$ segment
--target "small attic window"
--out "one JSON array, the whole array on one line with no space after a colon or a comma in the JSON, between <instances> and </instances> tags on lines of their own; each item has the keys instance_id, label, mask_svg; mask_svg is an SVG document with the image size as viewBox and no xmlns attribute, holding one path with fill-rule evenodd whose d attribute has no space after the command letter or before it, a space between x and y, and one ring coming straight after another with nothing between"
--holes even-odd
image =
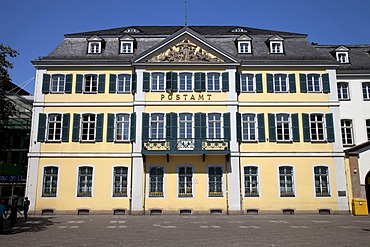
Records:
<instances>
[{"instance_id":1,"label":"small attic window","mask_svg":"<svg viewBox=\"0 0 370 247\"><path fill-rule=\"evenodd\" d=\"M140 31L138 29L134 28L129 28L123 31L126 33L140 33Z\"/></svg>"},{"instance_id":2,"label":"small attic window","mask_svg":"<svg viewBox=\"0 0 370 247\"><path fill-rule=\"evenodd\" d=\"M283 45L282 41L271 41L270 44L270 53L275 54L279 54L283 53Z\"/></svg>"},{"instance_id":3,"label":"small attic window","mask_svg":"<svg viewBox=\"0 0 370 247\"><path fill-rule=\"evenodd\" d=\"M120 41L120 53L126 54L130 54L133 53L134 49L134 45L135 39L133 38L129 35L125 35L119 39Z\"/></svg>"},{"instance_id":4,"label":"small attic window","mask_svg":"<svg viewBox=\"0 0 370 247\"><path fill-rule=\"evenodd\" d=\"M95 54L101 53L101 42L89 42L89 46L88 53Z\"/></svg>"},{"instance_id":5,"label":"small attic window","mask_svg":"<svg viewBox=\"0 0 370 247\"><path fill-rule=\"evenodd\" d=\"M338 61L341 63L349 63L348 54L348 52L337 52L336 55L337 62Z\"/></svg>"},{"instance_id":6,"label":"small attic window","mask_svg":"<svg viewBox=\"0 0 370 247\"><path fill-rule=\"evenodd\" d=\"M237 45L238 53L251 53L252 51L251 37L248 36L244 34L237 38L236 41Z\"/></svg>"},{"instance_id":7,"label":"small attic window","mask_svg":"<svg viewBox=\"0 0 370 247\"><path fill-rule=\"evenodd\" d=\"M245 33L248 31L242 28L236 28L234 29L230 32L239 33Z\"/></svg>"}]
</instances>

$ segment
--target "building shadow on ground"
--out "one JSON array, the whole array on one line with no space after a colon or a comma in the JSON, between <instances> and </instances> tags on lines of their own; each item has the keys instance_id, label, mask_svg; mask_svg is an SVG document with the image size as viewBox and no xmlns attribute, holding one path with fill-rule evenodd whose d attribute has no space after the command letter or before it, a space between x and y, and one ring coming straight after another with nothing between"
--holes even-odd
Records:
<instances>
[{"instance_id":1,"label":"building shadow on ground","mask_svg":"<svg viewBox=\"0 0 370 247\"><path fill-rule=\"evenodd\" d=\"M6 219L4 221L4 229L2 234L8 235L13 234L17 234L27 232L38 232L46 230L48 226L52 225L57 223L52 221L53 217L30 217L28 221L26 221L22 218L18 218L16 223L13 228L11 228L10 223L10 221Z\"/></svg>"}]
</instances>

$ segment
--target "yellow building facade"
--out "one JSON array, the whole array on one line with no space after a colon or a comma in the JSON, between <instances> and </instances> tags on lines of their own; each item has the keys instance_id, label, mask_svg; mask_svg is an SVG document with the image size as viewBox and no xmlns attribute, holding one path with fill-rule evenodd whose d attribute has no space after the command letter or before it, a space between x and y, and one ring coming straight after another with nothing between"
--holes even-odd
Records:
<instances>
[{"instance_id":1,"label":"yellow building facade","mask_svg":"<svg viewBox=\"0 0 370 247\"><path fill-rule=\"evenodd\" d=\"M55 213L88 214L208 214L305 213L349 213L344 157L339 129L339 105L336 93L335 61L309 44L305 35L240 27L195 27L130 27L67 35L62 43L50 55L32 62L37 69L27 188L27 196L34 202L32 210L37 214Z\"/></svg>"}]
</instances>

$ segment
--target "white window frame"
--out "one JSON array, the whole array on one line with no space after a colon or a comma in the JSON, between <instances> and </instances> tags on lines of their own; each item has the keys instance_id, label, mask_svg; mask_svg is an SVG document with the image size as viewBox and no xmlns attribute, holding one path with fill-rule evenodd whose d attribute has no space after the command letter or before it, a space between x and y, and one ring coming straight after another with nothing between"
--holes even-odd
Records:
<instances>
[{"instance_id":1,"label":"white window frame","mask_svg":"<svg viewBox=\"0 0 370 247\"><path fill-rule=\"evenodd\" d=\"M148 184L148 192L147 194L149 198L165 198L165 188L166 190L165 182L165 178L166 178L165 174L166 174L165 166L159 165L152 165L148 167L148 173L147 171L148 176L148 180L147 178ZM162 186L162 193L160 193L160 191L151 191L151 182L152 178L150 174L151 170L157 168L158 168L162 169L163 173ZM157 190L158 190L159 187L157 183L157 186L156 184ZM150 195L153 193L154 196ZM157 195L155 194L158 193Z\"/></svg>"},{"instance_id":2,"label":"white window frame","mask_svg":"<svg viewBox=\"0 0 370 247\"><path fill-rule=\"evenodd\" d=\"M223 131L223 114L221 113L213 112L207 114L207 139L214 140L218 140L223 139L224 134ZM220 119L210 119L210 116L220 116ZM211 128L214 129L214 133L212 137L210 136L210 132ZM219 129L221 131L218 134L217 131L215 131ZM220 124L219 128L218 128L217 124L219 123Z\"/></svg>"},{"instance_id":3,"label":"white window frame","mask_svg":"<svg viewBox=\"0 0 370 247\"><path fill-rule=\"evenodd\" d=\"M165 90L166 84L165 86L166 78L166 74L163 72L152 72L150 76L151 86L151 91L156 92L164 92ZM162 78L163 78L161 81L161 76L160 75L164 76Z\"/></svg>"},{"instance_id":4,"label":"white window frame","mask_svg":"<svg viewBox=\"0 0 370 247\"><path fill-rule=\"evenodd\" d=\"M80 123L80 138L81 142L93 142L96 140L97 114L93 113L83 113L81 114ZM83 139L84 124L87 124L87 128L86 128L89 134L87 134L87 138L85 139ZM94 138L92 139L90 139L90 134L91 136L90 130L91 132L93 128L94 134ZM89 118L88 120L84 120L84 116L87 116L88 114ZM92 115L93 117L94 115L94 121L90 119Z\"/></svg>"},{"instance_id":5,"label":"white window frame","mask_svg":"<svg viewBox=\"0 0 370 247\"><path fill-rule=\"evenodd\" d=\"M116 92L119 93L131 93L131 85L132 75L130 74L118 74L116 80ZM120 83L122 83L122 91L120 88Z\"/></svg>"},{"instance_id":6,"label":"white window frame","mask_svg":"<svg viewBox=\"0 0 370 247\"><path fill-rule=\"evenodd\" d=\"M260 187L259 178L259 167L255 165L247 165L243 167L243 180L244 184L243 189L244 187L243 194L244 192L244 197L260 197L260 192L259 185ZM249 168L255 168L257 172L256 174L250 173L246 173L246 169ZM250 181L252 181L248 187L251 192L249 193L246 192L247 186L247 177L251 178L250 179ZM256 185L254 188L253 184L253 181L256 181ZM255 187L256 191L254 193L253 190ZM255 176L255 180L251 179Z\"/></svg>"},{"instance_id":7,"label":"white window frame","mask_svg":"<svg viewBox=\"0 0 370 247\"><path fill-rule=\"evenodd\" d=\"M281 41L270 41L270 53L273 54L282 54L284 53L283 46L283 42Z\"/></svg>"},{"instance_id":8,"label":"white window frame","mask_svg":"<svg viewBox=\"0 0 370 247\"><path fill-rule=\"evenodd\" d=\"M314 193L315 197L331 197L330 184L330 170L328 166L326 165L315 165L313 168L313 181ZM316 168L326 168L327 173L326 174L322 174L321 172L316 174L315 169ZM323 192L324 187L323 186L323 179L324 175L326 177L327 187L327 193ZM317 177L318 179L318 186L316 183L317 181ZM317 189L321 190L318 193Z\"/></svg>"},{"instance_id":9,"label":"white window frame","mask_svg":"<svg viewBox=\"0 0 370 247\"><path fill-rule=\"evenodd\" d=\"M88 45L89 46L88 49L88 53L91 54L100 54L101 52L102 42L94 41L90 41Z\"/></svg>"},{"instance_id":10,"label":"white window frame","mask_svg":"<svg viewBox=\"0 0 370 247\"><path fill-rule=\"evenodd\" d=\"M310 140L313 142L323 142L327 140L326 125L326 119L325 114L321 113L312 113L310 114L309 115L310 134ZM322 132L322 138L318 138L320 135L320 128ZM317 120L318 115L322 117L322 120ZM316 134L317 138L313 138L314 134ZM312 117L316 117L315 118L313 121ZM321 123L322 129L320 126Z\"/></svg>"},{"instance_id":11,"label":"white window frame","mask_svg":"<svg viewBox=\"0 0 370 247\"><path fill-rule=\"evenodd\" d=\"M341 131L342 141L344 146L351 146L355 145L354 135L353 124L353 120L351 119L341 119ZM348 137L351 136L350 138Z\"/></svg>"},{"instance_id":12,"label":"white window frame","mask_svg":"<svg viewBox=\"0 0 370 247\"><path fill-rule=\"evenodd\" d=\"M344 63L349 63L349 57L348 52L336 52L336 57L337 61L338 61L343 64Z\"/></svg>"},{"instance_id":13,"label":"white window frame","mask_svg":"<svg viewBox=\"0 0 370 247\"><path fill-rule=\"evenodd\" d=\"M275 122L276 140L278 142L291 142L292 140L293 131L292 130L292 118L290 113L276 113L275 116ZM281 139L278 138L278 122L281 123L283 124L282 130L282 134L283 138ZM288 120L284 120L282 121L280 120L278 121L278 114L279 116L281 115L288 116ZM286 133L287 129L289 132L289 139L285 139L284 137ZM285 124L288 124L288 128L286 128Z\"/></svg>"},{"instance_id":14,"label":"white window frame","mask_svg":"<svg viewBox=\"0 0 370 247\"><path fill-rule=\"evenodd\" d=\"M194 128L194 117L193 113L184 112L178 114L178 135L177 133L178 141L178 145L177 145L179 150L193 150L195 146L195 141L194 137L195 133ZM181 129L185 126L184 130L185 136L181 137ZM190 122L191 127L187 127ZM187 117L183 120L182 117ZM190 115L190 119L188 118Z\"/></svg>"},{"instance_id":15,"label":"white window frame","mask_svg":"<svg viewBox=\"0 0 370 247\"><path fill-rule=\"evenodd\" d=\"M273 75L273 91L276 93L288 93L290 92L289 83L289 78L288 74L280 73ZM283 80L282 80L285 75L285 84L283 84ZM286 90L283 90L284 85L286 88ZM277 90L278 89L280 90Z\"/></svg>"},{"instance_id":16,"label":"white window frame","mask_svg":"<svg viewBox=\"0 0 370 247\"><path fill-rule=\"evenodd\" d=\"M63 124L63 114L61 113L48 113L47 116L47 131L46 140L49 142L59 142L62 140ZM51 121L50 118L51 115L60 116L60 120L55 120ZM59 128L60 134L59 138L56 138L56 133ZM50 133L52 136L52 138L49 138ZM54 126L49 126L52 124Z\"/></svg>"},{"instance_id":17,"label":"white window frame","mask_svg":"<svg viewBox=\"0 0 370 247\"><path fill-rule=\"evenodd\" d=\"M308 93L316 93L323 92L322 78L320 74L312 73L308 73L310 74L306 74L306 78L307 90ZM311 79L315 77L319 77L317 78L318 80L316 81ZM312 87L310 90L310 86ZM317 85L314 84L317 83ZM317 87L319 88L316 88Z\"/></svg>"},{"instance_id":18,"label":"white window frame","mask_svg":"<svg viewBox=\"0 0 370 247\"><path fill-rule=\"evenodd\" d=\"M132 54L133 52L133 42L127 41L121 41L120 44L120 48L121 46L120 52L123 54Z\"/></svg>"},{"instance_id":19,"label":"white window frame","mask_svg":"<svg viewBox=\"0 0 370 247\"><path fill-rule=\"evenodd\" d=\"M55 165L48 165L43 167L43 176L41 192L41 197L46 198L54 198L58 197L59 180L60 168L59 166ZM56 180L55 193L55 194L52 192L45 192L46 186L46 178L50 178L50 182L48 186L47 187L49 188L48 191L52 191L53 190L53 186L54 180ZM57 172L56 173L56 177L55 179L55 174L53 174L46 176L46 174L45 173L47 168L56 168Z\"/></svg>"},{"instance_id":20,"label":"white window frame","mask_svg":"<svg viewBox=\"0 0 370 247\"><path fill-rule=\"evenodd\" d=\"M239 41L238 44L238 53L245 54L250 54L251 52L251 41Z\"/></svg>"},{"instance_id":21,"label":"white window frame","mask_svg":"<svg viewBox=\"0 0 370 247\"><path fill-rule=\"evenodd\" d=\"M94 167L90 165L82 165L77 167L77 192L76 197L81 198L91 198L93 197L94 185ZM85 178L83 188L87 189L87 191L84 191L80 192L80 188L82 188L80 182L80 169L83 168L90 168L92 169L91 178L91 183L90 192L89 194L88 185L88 175L89 174L85 175Z\"/></svg>"},{"instance_id":22,"label":"white window frame","mask_svg":"<svg viewBox=\"0 0 370 247\"><path fill-rule=\"evenodd\" d=\"M279 197L282 198L288 197L288 198L292 197L296 197L295 182L295 170L294 166L290 165L282 165L278 166L278 172L279 180L278 178L279 188ZM280 173L280 168L284 168L287 167L291 168L292 173L291 174L287 174L286 171L284 173ZM287 177L291 177L291 187L292 191L290 192L288 191L289 185ZM280 175L284 176L284 187L281 187L281 180Z\"/></svg>"},{"instance_id":23,"label":"white window frame","mask_svg":"<svg viewBox=\"0 0 370 247\"><path fill-rule=\"evenodd\" d=\"M99 77L97 74L85 74L83 78L83 93L98 93ZM88 82L88 78L90 78L89 80ZM95 81L94 79L95 77Z\"/></svg>"},{"instance_id":24,"label":"white window frame","mask_svg":"<svg viewBox=\"0 0 370 247\"><path fill-rule=\"evenodd\" d=\"M240 91L243 92L252 93L256 92L256 79L255 74L249 73L243 73L241 74L240 75ZM252 86L252 90L248 90L250 89L250 86Z\"/></svg>"},{"instance_id":25,"label":"white window frame","mask_svg":"<svg viewBox=\"0 0 370 247\"><path fill-rule=\"evenodd\" d=\"M52 93L64 93L65 91L66 75L64 74L54 74L52 75L51 76L50 88L49 92ZM54 91L54 81L56 84L56 88ZM55 79L57 80L54 80Z\"/></svg>"},{"instance_id":26,"label":"white window frame","mask_svg":"<svg viewBox=\"0 0 370 247\"><path fill-rule=\"evenodd\" d=\"M337 85L338 95L338 99L341 101L350 100L350 96L349 83L347 82L338 82ZM347 94L347 97L344 97L345 94Z\"/></svg>"},{"instance_id":27,"label":"white window frame","mask_svg":"<svg viewBox=\"0 0 370 247\"><path fill-rule=\"evenodd\" d=\"M178 75L179 88L178 88L180 92L186 92L193 91L194 86L193 77L194 79L193 73L189 72L180 72ZM181 88L182 84L181 85L182 79L182 75L186 75L185 80L184 78L184 83L185 89L183 89ZM189 82L188 78L190 74L190 80Z\"/></svg>"},{"instance_id":28,"label":"white window frame","mask_svg":"<svg viewBox=\"0 0 370 247\"><path fill-rule=\"evenodd\" d=\"M131 117L129 113L116 113L115 116L115 120L114 125L115 123L114 130L114 138L116 142L125 142L130 141L131 121ZM121 126L122 134L121 133L121 138L117 138L120 133L118 132L119 128L119 124ZM123 116L128 118L127 119L119 120L118 119L119 116ZM127 138L124 138L125 128L127 131Z\"/></svg>"},{"instance_id":29,"label":"white window frame","mask_svg":"<svg viewBox=\"0 0 370 247\"><path fill-rule=\"evenodd\" d=\"M149 138L153 140L154 141L164 141L166 137L166 114L162 113L151 113L150 116L150 127ZM156 126L156 131L155 136L152 135L153 125L154 122ZM161 115L163 116L163 119L162 119L156 120L158 119L153 119L153 116L158 116ZM163 135L164 136L160 137L159 132L160 134L160 128L162 131Z\"/></svg>"},{"instance_id":30,"label":"white window frame","mask_svg":"<svg viewBox=\"0 0 370 247\"><path fill-rule=\"evenodd\" d=\"M366 119L365 122L367 136L367 140L370 141L370 119Z\"/></svg>"},{"instance_id":31,"label":"white window frame","mask_svg":"<svg viewBox=\"0 0 370 247\"><path fill-rule=\"evenodd\" d=\"M207 91L214 92L220 92L221 90L221 84L222 80L221 75L219 72L208 72L206 78L206 85Z\"/></svg>"},{"instance_id":32,"label":"white window frame","mask_svg":"<svg viewBox=\"0 0 370 247\"><path fill-rule=\"evenodd\" d=\"M242 141L247 142L256 142L258 139L258 118L257 114L253 113L242 113L241 116L241 121L242 137ZM245 136L245 130L244 126L245 124L249 127L245 129L249 130L248 131L248 134L247 132L249 138L244 138ZM245 116L254 116L254 120L250 120L249 118L245 120L244 117ZM254 129L254 137L256 138L250 138L252 129ZM254 128L251 127L252 124L254 124Z\"/></svg>"},{"instance_id":33,"label":"white window frame","mask_svg":"<svg viewBox=\"0 0 370 247\"><path fill-rule=\"evenodd\" d=\"M192 165L184 164L182 165L178 165L177 168L177 197L180 198L193 198L194 196L194 168ZM185 174L182 175L184 178L184 187L185 191L184 193L180 193L180 180L181 174L180 176L180 170L181 168L185 168ZM190 187L186 185L189 185L190 183L191 192L189 193L186 192L186 188ZM191 174L188 174L186 170L188 170L189 167L191 171ZM190 176L190 181L188 181L189 179Z\"/></svg>"},{"instance_id":34,"label":"white window frame","mask_svg":"<svg viewBox=\"0 0 370 247\"><path fill-rule=\"evenodd\" d=\"M129 191L129 171L128 166L124 165L117 165L113 167L113 175L112 182L113 180L112 187L112 196L113 198L117 198L128 197ZM119 168L125 168L127 172L126 175L126 181L125 181L124 180L124 173L120 173L117 177L115 171ZM119 192L116 192L116 178L119 177ZM126 193L123 192L124 185L124 181L125 182L126 182ZM122 175L123 175L123 176L119 176Z\"/></svg>"},{"instance_id":35,"label":"white window frame","mask_svg":"<svg viewBox=\"0 0 370 247\"><path fill-rule=\"evenodd\" d=\"M370 101L370 82L362 82L362 90L363 100L366 101Z\"/></svg>"},{"instance_id":36,"label":"white window frame","mask_svg":"<svg viewBox=\"0 0 370 247\"><path fill-rule=\"evenodd\" d=\"M210 198L220 198L224 197L224 167L220 165L211 165L207 166L207 197ZM211 192L210 189L210 174L209 172L210 168L214 168L212 167L216 168L220 168L221 170L221 182L220 180L221 186L221 192L215 191ZM217 184L217 181L216 182Z\"/></svg>"}]
</instances>

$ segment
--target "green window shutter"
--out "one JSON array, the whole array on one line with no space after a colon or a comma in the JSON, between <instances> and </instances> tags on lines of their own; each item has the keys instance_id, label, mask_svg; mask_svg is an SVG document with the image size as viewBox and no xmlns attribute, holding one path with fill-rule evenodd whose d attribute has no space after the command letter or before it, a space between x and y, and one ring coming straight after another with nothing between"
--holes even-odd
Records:
<instances>
[{"instance_id":1,"label":"green window shutter","mask_svg":"<svg viewBox=\"0 0 370 247\"><path fill-rule=\"evenodd\" d=\"M304 142L310 142L311 140L310 133L310 129L309 114L303 113L302 116L303 130Z\"/></svg>"},{"instance_id":2,"label":"green window shutter","mask_svg":"<svg viewBox=\"0 0 370 247\"><path fill-rule=\"evenodd\" d=\"M72 85L73 75L71 74L67 74L66 76L65 89L65 93L72 93Z\"/></svg>"},{"instance_id":3,"label":"green window shutter","mask_svg":"<svg viewBox=\"0 0 370 247\"><path fill-rule=\"evenodd\" d=\"M242 141L242 132L241 119L241 115L238 111L236 114L236 119L237 135L237 141L240 142Z\"/></svg>"},{"instance_id":4,"label":"green window shutter","mask_svg":"<svg viewBox=\"0 0 370 247\"><path fill-rule=\"evenodd\" d=\"M49 93L50 88L51 76L48 74L43 74L43 80L42 89L42 93L46 94Z\"/></svg>"},{"instance_id":5,"label":"green window shutter","mask_svg":"<svg viewBox=\"0 0 370 247\"><path fill-rule=\"evenodd\" d=\"M307 83L306 74L301 74L299 75L300 79L300 92L303 93L307 93Z\"/></svg>"},{"instance_id":6,"label":"green window shutter","mask_svg":"<svg viewBox=\"0 0 370 247\"><path fill-rule=\"evenodd\" d=\"M290 93L296 93L296 87L295 74L289 74L289 87Z\"/></svg>"},{"instance_id":7,"label":"green window shutter","mask_svg":"<svg viewBox=\"0 0 370 247\"><path fill-rule=\"evenodd\" d=\"M114 140L114 136L115 120L115 115L110 113L108 113L107 130L107 142L113 142Z\"/></svg>"},{"instance_id":8,"label":"green window shutter","mask_svg":"<svg viewBox=\"0 0 370 247\"><path fill-rule=\"evenodd\" d=\"M275 119L275 114L273 114L269 113L268 115L269 131L269 141L272 142L276 142L276 136Z\"/></svg>"},{"instance_id":9,"label":"green window shutter","mask_svg":"<svg viewBox=\"0 0 370 247\"><path fill-rule=\"evenodd\" d=\"M39 121L38 130L37 141L39 142L43 142L45 141L46 127L46 119L47 115L43 113L39 113Z\"/></svg>"},{"instance_id":10,"label":"green window shutter","mask_svg":"<svg viewBox=\"0 0 370 247\"><path fill-rule=\"evenodd\" d=\"M80 138L79 131L80 133L80 121L81 115L79 114L74 114L73 125L72 141L75 142L79 142Z\"/></svg>"},{"instance_id":11,"label":"green window shutter","mask_svg":"<svg viewBox=\"0 0 370 247\"><path fill-rule=\"evenodd\" d=\"M177 138L177 114L175 113L167 113L166 116L166 138L169 139L176 140Z\"/></svg>"},{"instance_id":12,"label":"green window shutter","mask_svg":"<svg viewBox=\"0 0 370 247\"><path fill-rule=\"evenodd\" d=\"M83 75L77 74L76 79L76 93L82 93L83 77Z\"/></svg>"},{"instance_id":13,"label":"green window shutter","mask_svg":"<svg viewBox=\"0 0 370 247\"><path fill-rule=\"evenodd\" d=\"M206 78L205 73L197 72L198 73L194 73L195 82L195 86L194 91L199 92L206 91L205 78Z\"/></svg>"},{"instance_id":14,"label":"green window shutter","mask_svg":"<svg viewBox=\"0 0 370 247\"><path fill-rule=\"evenodd\" d=\"M330 93L330 87L329 74L327 73L322 75L323 91L325 93Z\"/></svg>"},{"instance_id":15,"label":"green window shutter","mask_svg":"<svg viewBox=\"0 0 370 247\"><path fill-rule=\"evenodd\" d=\"M224 126L224 137L225 141L229 141L231 140L231 136L230 121L230 113L225 113L223 114Z\"/></svg>"},{"instance_id":16,"label":"green window shutter","mask_svg":"<svg viewBox=\"0 0 370 247\"><path fill-rule=\"evenodd\" d=\"M102 112L101 114L97 114L96 129L96 136L95 141L98 142L102 142L103 132L103 127L104 115Z\"/></svg>"},{"instance_id":17,"label":"green window shutter","mask_svg":"<svg viewBox=\"0 0 370 247\"><path fill-rule=\"evenodd\" d=\"M133 114L132 112L130 118L131 116L130 129L130 140L131 142L135 142L136 140L136 113L134 112Z\"/></svg>"},{"instance_id":18,"label":"green window shutter","mask_svg":"<svg viewBox=\"0 0 370 247\"><path fill-rule=\"evenodd\" d=\"M117 75L113 74L110 74L109 79L109 93L115 93L116 91L116 81Z\"/></svg>"},{"instance_id":19,"label":"green window shutter","mask_svg":"<svg viewBox=\"0 0 370 247\"><path fill-rule=\"evenodd\" d=\"M265 142L265 134L264 117L264 113L259 113L258 115L257 113L258 129L258 141L261 142Z\"/></svg>"},{"instance_id":20,"label":"green window shutter","mask_svg":"<svg viewBox=\"0 0 370 247\"><path fill-rule=\"evenodd\" d=\"M273 75L271 74L267 74L267 91L268 93L272 93L274 92L273 85Z\"/></svg>"},{"instance_id":21,"label":"green window shutter","mask_svg":"<svg viewBox=\"0 0 370 247\"><path fill-rule=\"evenodd\" d=\"M255 75L256 81L256 92L258 93L262 93L263 91L263 85L262 78L262 74L257 74Z\"/></svg>"},{"instance_id":22,"label":"green window shutter","mask_svg":"<svg viewBox=\"0 0 370 247\"><path fill-rule=\"evenodd\" d=\"M177 91L178 89L178 74L176 72L172 72L172 89L173 91Z\"/></svg>"},{"instance_id":23,"label":"green window shutter","mask_svg":"<svg viewBox=\"0 0 370 247\"><path fill-rule=\"evenodd\" d=\"M299 114L295 113L291 115L292 119L292 126L293 136L293 140L294 142L298 142L300 141L299 124L298 115Z\"/></svg>"},{"instance_id":24,"label":"green window shutter","mask_svg":"<svg viewBox=\"0 0 370 247\"><path fill-rule=\"evenodd\" d=\"M332 113L328 113L325 118L326 118L327 137L327 141L330 142L334 142L335 140L334 126L333 121L333 115Z\"/></svg>"},{"instance_id":25,"label":"green window shutter","mask_svg":"<svg viewBox=\"0 0 370 247\"><path fill-rule=\"evenodd\" d=\"M222 72L222 91L224 92L228 92L229 90L229 74L228 72L224 72L223 74Z\"/></svg>"},{"instance_id":26,"label":"green window shutter","mask_svg":"<svg viewBox=\"0 0 370 247\"><path fill-rule=\"evenodd\" d=\"M236 72L235 73L235 81L236 85L235 83L236 92L239 93L240 93L240 85L241 87L240 82L240 73Z\"/></svg>"},{"instance_id":27,"label":"green window shutter","mask_svg":"<svg viewBox=\"0 0 370 247\"><path fill-rule=\"evenodd\" d=\"M150 73L146 72L143 72L143 91L145 92L149 92L150 90Z\"/></svg>"},{"instance_id":28,"label":"green window shutter","mask_svg":"<svg viewBox=\"0 0 370 247\"><path fill-rule=\"evenodd\" d=\"M167 72L166 75L166 90L169 91L177 91L177 82L178 74L175 72Z\"/></svg>"},{"instance_id":29,"label":"green window shutter","mask_svg":"<svg viewBox=\"0 0 370 247\"><path fill-rule=\"evenodd\" d=\"M201 135L202 139L206 139L207 137L207 115L204 113L202 113L201 116Z\"/></svg>"},{"instance_id":30,"label":"green window shutter","mask_svg":"<svg viewBox=\"0 0 370 247\"><path fill-rule=\"evenodd\" d=\"M149 121L149 114L147 113L142 113L142 140L144 141L148 141L149 139L149 128L150 130Z\"/></svg>"},{"instance_id":31,"label":"green window shutter","mask_svg":"<svg viewBox=\"0 0 370 247\"><path fill-rule=\"evenodd\" d=\"M206 114L204 113L195 113L195 138L200 139L206 139L206 134L207 136L206 129Z\"/></svg>"},{"instance_id":32,"label":"green window shutter","mask_svg":"<svg viewBox=\"0 0 370 247\"><path fill-rule=\"evenodd\" d=\"M70 118L70 114L68 113L64 114L63 115L63 119L62 136L62 141L64 142L68 142L69 140L69 130Z\"/></svg>"},{"instance_id":33,"label":"green window shutter","mask_svg":"<svg viewBox=\"0 0 370 247\"><path fill-rule=\"evenodd\" d=\"M137 90L137 75L138 74L134 73L132 75L132 82L131 89L133 94L135 94Z\"/></svg>"},{"instance_id":34,"label":"green window shutter","mask_svg":"<svg viewBox=\"0 0 370 247\"><path fill-rule=\"evenodd\" d=\"M98 92L100 93L104 93L105 91L105 79L106 75L105 74L101 74L99 75L99 79Z\"/></svg>"}]
</instances>

